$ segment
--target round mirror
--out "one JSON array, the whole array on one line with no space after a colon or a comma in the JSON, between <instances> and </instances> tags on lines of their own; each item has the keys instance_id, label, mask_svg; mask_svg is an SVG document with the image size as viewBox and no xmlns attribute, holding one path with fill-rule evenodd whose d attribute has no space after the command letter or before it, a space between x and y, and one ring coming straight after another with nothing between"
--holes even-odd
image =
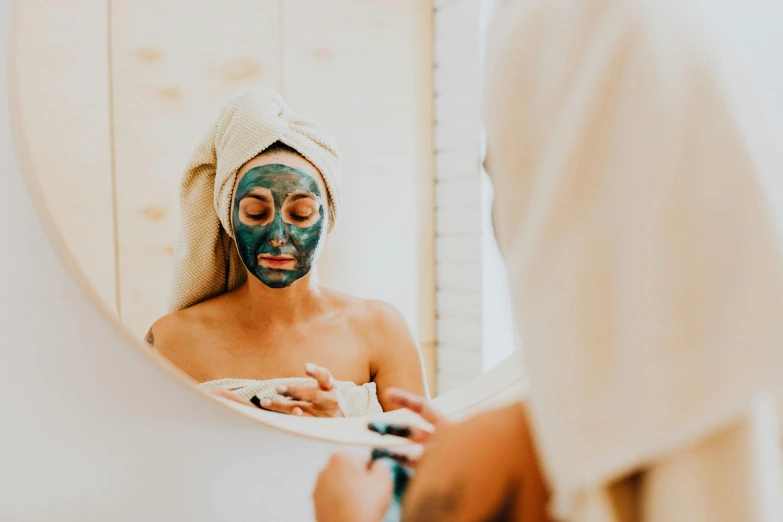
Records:
<instances>
[{"instance_id":1,"label":"round mirror","mask_svg":"<svg viewBox=\"0 0 783 522\"><path fill-rule=\"evenodd\" d=\"M494 240L490 218L491 188L483 172L480 116L480 20L468 9L444 6L435 25L429 2L368 3L264 0L249 2L187 4L173 0L150 3L111 0L103 3L22 2L18 5L13 76L21 145L29 161L30 185L64 257L108 315L150 356L179 376L233 408L290 431L324 437L321 428L297 417L340 417L340 440L361 443L368 417L405 414L384 398L386 389L398 388L433 397L454 414L520 391L519 363L500 364L517 350L504 271Z\"/></svg>"}]
</instances>

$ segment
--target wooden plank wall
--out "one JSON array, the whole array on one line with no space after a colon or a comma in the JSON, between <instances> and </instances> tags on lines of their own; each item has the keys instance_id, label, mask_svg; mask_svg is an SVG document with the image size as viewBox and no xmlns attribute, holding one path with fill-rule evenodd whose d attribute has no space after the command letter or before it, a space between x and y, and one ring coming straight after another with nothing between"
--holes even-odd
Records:
<instances>
[{"instance_id":1,"label":"wooden plank wall","mask_svg":"<svg viewBox=\"0 0 783 522\"><path fill-rule=\"evenodd\" d=\"M79 267L89 278L100 297L114 309L117 297L116 287L115 226L111 168L110 103L108 79L108 23L106 2L90 0L27 0L16 5L18 56L24 56L16 63L19 110L24 143L31 152L32 167L37 174L44 200L54 219L59 234L65 238Z\"/></svg>"},{"instance_id":2,"label":"wooden plank wall","mask_svg":"<svg viewBox=\"0 0 783 522\"><path fill-rule=\"evenodd\" d=\"M170 290L171 266L174 242L179 228L178 193L180 179L194 148L214 123L220 103L237 89L257 85L280 87L280 41L278 0L227 0L219 2L180 0L111 0L111 64L113 99L113 117L119 256L119 309L122 321L141 337L156 318L164 313Z\"/></svg>"}]
</instances>

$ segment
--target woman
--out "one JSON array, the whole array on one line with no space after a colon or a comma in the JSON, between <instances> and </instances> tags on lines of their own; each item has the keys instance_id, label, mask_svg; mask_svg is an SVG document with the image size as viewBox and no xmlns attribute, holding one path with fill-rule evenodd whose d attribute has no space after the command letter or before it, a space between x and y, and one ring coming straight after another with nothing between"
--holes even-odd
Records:
<instances>
[{"instance_id":1,"label":"woman","mask_svg":"<svg viewBox=\"0 0 783 522\"><path fill-rule=\"evenodd\" d=\"M339 157L329 135L314 122L292 112L277 93L268 89L254 89L237 94L223 109L216 125L198 148L183 179L181 201L183 228L176 248L172 312L154 323L146 340L205 389L253 403L265 409L297 415L326 416L350 416L376 413L391 407L376 392L392 386L427 394L419 351L400 313L387 303L353 297L319 286L314 275L316 262L339 210Z\"/></svg>"},{"instance_id":2,"label":"woman","mask_svg":"<svg viewBox=\"0 0 783 522\"><path fill-rule=\"evenodd\" d=\"M493 212L496 236L505 260L531 384L525 405L481 414L457 427L439 427L419 462L403 503L403 520L501 520L589 522L735 522L783 521L781 438L776 401L783 393L783 224L779 147L766 119L770 115L752 89L752 59L734 54L729 25L715 27L717 3L647 0L510 0L502 4L489 33L485 89L489 171L497 194ZM314 495L318 522L380 521L391 490L389 473L347 455L334 457L321 476ZM413 440L430 442L429 435L408 431Z\"/></svg>"}]
</instances>

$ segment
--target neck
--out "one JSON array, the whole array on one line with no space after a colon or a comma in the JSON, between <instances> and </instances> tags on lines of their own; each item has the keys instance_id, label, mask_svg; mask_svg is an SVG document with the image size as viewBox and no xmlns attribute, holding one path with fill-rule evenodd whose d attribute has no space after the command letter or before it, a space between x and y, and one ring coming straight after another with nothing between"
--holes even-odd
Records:
<instances>
[{"instance_id":1,"label":"neck","mask_svg":"<svg viewBox=\"0 0 783 522\"><path fill-rule=\"evenodd\" d=\"M239 290L239 296L243 311L248 315L254 317L263 317L266 322L281 322L286 323L295 322L311 314L318 309L322 295L321 291L310 272L286 288L274 289L267 286L252 274L247 272L247 281Z\"/></svg>"}]
</instances>

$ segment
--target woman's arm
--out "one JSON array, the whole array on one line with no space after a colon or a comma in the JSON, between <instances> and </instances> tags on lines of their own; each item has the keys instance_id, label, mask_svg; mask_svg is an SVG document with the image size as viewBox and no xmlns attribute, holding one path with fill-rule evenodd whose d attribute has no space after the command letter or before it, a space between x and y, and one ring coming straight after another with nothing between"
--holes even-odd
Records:
<instances>
[{"instance_id":1,"label":"woman's arm","mask_svg":"<svg viewBox=\"0 0 783 522\"><path fill-rule=\"evenodd\" d=\"M370 301L370 317L367 335L371 340L371 375L378 388L378 395L381 405L386 412L399 407L386 400L384 390L391 388L399 388L415 394L429 397L421 354L412 334L400 312L392 305L379 301Z\"/></svg>"},{"instance_id":2,"label":"woman's arm","mask_svg":"<svg viewBox=\"0 0 783 522\"><path fill-rule=\"evenodd\" d=\"M547 514L550 492L542 473L527 419L527 411L523 404L516 403L505 407L480 413L458 424L438 428L433 437L433 443L427 446L416 468L416 476L411 482L403 503L403 520L410 522L437 520L463 521L482 520L497 520L527 522L554 522Z\"/></svg>"},{"instance_id":3,"label":"woman's arm","mask_svg":"<svg viewBox=\"0 0 783 522\"><path fill-rule=\"evenodd\" d=\"M540 468L537 453L529 427L525 405L517 403L500 409L483 412L457 424L451 424L430 408L425 400L392 390L387 398L420 414L437 429L433 433L425 435L418 429L412 429L408 439L424 443L424 451L414 463L415 475L404 494L402 519L409 522L497 520L527 522L554 522L547 514L550 492ZM385 482L371 472L367 464L350 456L342 456L331 460L320 474L314 494L315 507L319 521L346 520L380 521L389 501L388 472Z\"/></svg>"}]
</instances>

